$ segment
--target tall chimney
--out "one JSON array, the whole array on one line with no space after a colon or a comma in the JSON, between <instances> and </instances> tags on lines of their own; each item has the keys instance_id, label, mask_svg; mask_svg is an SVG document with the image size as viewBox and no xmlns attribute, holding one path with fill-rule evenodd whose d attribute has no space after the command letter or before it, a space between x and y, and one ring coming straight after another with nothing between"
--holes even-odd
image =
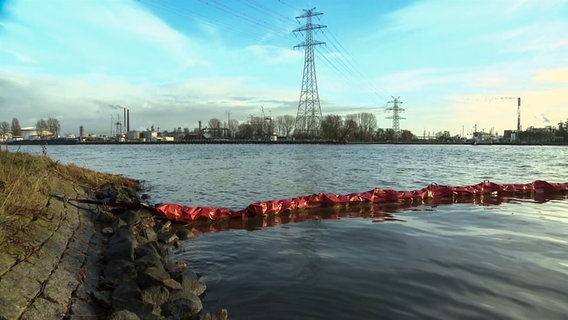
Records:
<instances>
[{"instance_id":1,"label":"tall chimney","mask_svg":"<svg viewBox=\"0 0 568 320\"><path fill-rule=\"evenodd\" d=\"M123 123L122 130L123 132L126 128L126 115L127 111L126 110L128 109L124 108L123 109ZM123 133L122 131L121 134Z\"/></svg>"},{"instance_id":2,"label":"tall chimney","mask_svg":"<svg viewBox=\"0 0 568 320\"><path fill-rule=\"evenodd\" d=\"M520 110L521 103L521 99L522 98L518 97L518 106L517 111L518 115L517 120L517 132L520 132L521 130L521 108Z\"/></svg>"}]
</instances>

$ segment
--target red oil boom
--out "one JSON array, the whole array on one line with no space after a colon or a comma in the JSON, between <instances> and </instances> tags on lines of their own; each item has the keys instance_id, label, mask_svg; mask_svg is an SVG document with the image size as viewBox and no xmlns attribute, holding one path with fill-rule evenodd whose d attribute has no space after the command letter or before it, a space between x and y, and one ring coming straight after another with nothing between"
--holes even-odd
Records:
<instances>
[{"instance_id":1,"label":"red oil boom","mask_svg":"<svg viewBox=\"0 0 568 320\"><path fill-rule=\"evenodd\" d=\"M380 204L419 205L443 200L447 201L464 202L468 200L472 202L481 197L525 196L529 195L535 198L544 198L556 194L568 193L568 183L555 183L538 180L533 182L524 184L499 184L488 181L473 185L465 186L431 185L419 190L409 191L401 191L377 188L362 193L336 194L320 193L306 196L277 200L272 200L252 203L242 210L234 210L222 207L194 207L175 204L165 204L155 208L158 214L170 220L182 222L190 222L202 220L209 221L237 218L274 215L301 210L338 206L349 206L371 204Z\"/></svg>"}]
</instances>

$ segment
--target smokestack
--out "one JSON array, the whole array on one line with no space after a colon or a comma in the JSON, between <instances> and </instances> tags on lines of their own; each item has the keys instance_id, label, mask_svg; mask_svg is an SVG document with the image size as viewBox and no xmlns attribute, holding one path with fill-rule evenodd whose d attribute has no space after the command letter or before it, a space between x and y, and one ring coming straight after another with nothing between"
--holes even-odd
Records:
<instances>
[{"instance_id":1,"label":"smokestack","mask_svg":"<svg viewBox=\"0 0 568 320\"><path fill-rule=\"evenodd\" d=\"M518 115L517 122L517 132L520 132L521 130L521 112L520 105L521 107L521 99L522 98L518 97L518 106L517 111Z\"/></svg>"},{"instance_id":2,"label":"smokestack","mask_svg":"<svg viewBox=\"0 0 568 320\"><path fill-rule=\"evenodd\" d=\"M129 109L127 109L127 118L126 123L127 133L130 132L130 122L129 113Z\"/></svg>"},{"instance_id":3,"label":"smokestack","mask_svg":"<svg viewBox=\"0 0 568 320\"><path fill-rule=\"evenodd\" d=\"M123 132L126 127L126 113L127 111L126 110L128 109L124 108L123 109L123 123L122 130ZM122 131L121 134L123 133Z\"/></svg>"}]
</instances>

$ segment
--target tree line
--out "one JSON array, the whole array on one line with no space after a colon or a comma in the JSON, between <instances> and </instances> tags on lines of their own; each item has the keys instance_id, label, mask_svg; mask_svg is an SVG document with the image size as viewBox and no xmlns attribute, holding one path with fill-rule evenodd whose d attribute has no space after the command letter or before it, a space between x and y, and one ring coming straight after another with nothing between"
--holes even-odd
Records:
<instances>
[{"instance_id":1,"label":"tree line","mask_svg":"<svg viewBox=\"0 0 568 320\"><path fill-rule=\"evenodd\" d=\"M251 117L249 121L241 123L233 119L224 122L217 118L212 118L202 128L203 132L207 132L214 138L220 138L244 140L269 140L272 136L276 136L280 139L318 139L337 142L365 142L390 141L409 142L417 138L410 130L403 130L396 132L392 129L378 128L376 116L371 113L363 112L342 116L333 114L324 116L320 123L319 134L315 137L308 137L299 132L295 131L296 118L291 115L284 115L273 117ZM187 129L175 128L172 133L164 132L181 140L190 140L195 138L198 130L191 131Z\"/></svg>"},{"instance_id":2,"label":"tree line","mask_svg":"<svg viewBox=\"0 0 568 320\"><path fill-rule=\"evenodd\" d=\"M36 122L35 130L40 138L51 136L58 137L60 132L61 127L58 120L51 117L47 119L41 119ZM0 121L0 134L5 141L8 136L17 137L22 136L22 128L19 122L18 118L13 118L11 124L5 121Z\"/></svg>"}]
</instances>

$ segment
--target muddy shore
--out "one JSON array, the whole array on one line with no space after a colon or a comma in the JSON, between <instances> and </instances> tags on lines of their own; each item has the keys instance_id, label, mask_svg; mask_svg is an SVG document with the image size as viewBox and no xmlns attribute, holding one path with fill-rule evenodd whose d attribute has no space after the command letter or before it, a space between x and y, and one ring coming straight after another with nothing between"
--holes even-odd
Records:
<instances>
[{"instance_id":1,"label":"muddy shore","mask_svg":"<svg viewBox=\"0 0 568 320\"><path fill-rule=\"evenodd\" d=\"M227 310L223 309L212 313L204 313L200 297L206 292L206 286L189 267L174 260L172 254L177 242L189 236L186 232L175 234L169 221L157 218L146 207L130 208L107 205L114 202L127 203L140 202L134 190L125 194L109 183L99 190L80 188L69 181L63 189L64 193L53 195L48 202L47 214L27 223L26 227L27 241L4 246L0 251L0 319L228 319ZM94 199L97 204L79 202L71 199Z\"/></svg>"}]
</instances>

